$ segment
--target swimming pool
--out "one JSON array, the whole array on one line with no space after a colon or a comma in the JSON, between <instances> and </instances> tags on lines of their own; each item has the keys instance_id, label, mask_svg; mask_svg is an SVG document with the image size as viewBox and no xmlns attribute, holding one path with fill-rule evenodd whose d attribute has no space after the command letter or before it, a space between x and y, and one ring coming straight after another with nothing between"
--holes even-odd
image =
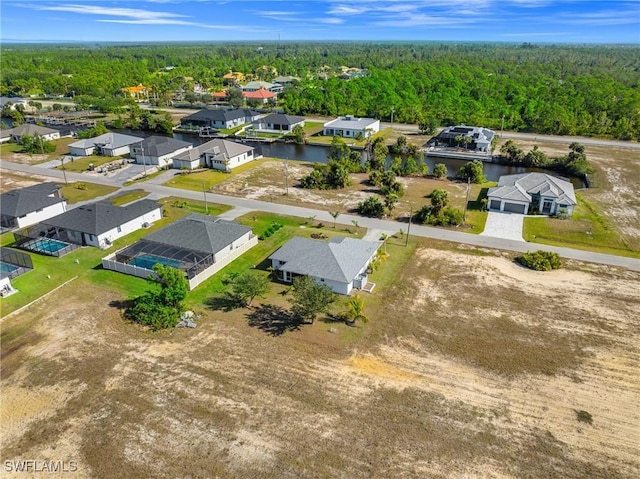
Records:
<instances>
[{"instance_id":1,"label":"swimming pool","mask_svg":"<svg viewBox=\"0 0 640 479\"><path fill-rule=\"evenodd\" d=\"M150 254L145 254L132 258L129 262L129 264L150 270L152 270L155 264L159 263L169 267L180 268L184 267L184 263L180 261L170 259Z\"/></svg>"},{"instance_id":2,"label":"swimming pool","mask_svg":"<svg viewBox=\"0 0 640 479\"><path fill-rule=\"evenodd\" d=\"M0 273L10 273L18 269L19 268L18 266L0 261Z\"/></svg>"},{"instance_id":3,"label":"swimming pool","mask_svg":"<svg viewBox=\"0 0 640 479\"><path fill-rule=\"evenodd\" d=\"M42 238L38 239L29 245L32 250L43 253L48 254L56 253L70 245L64 242L48 238Z\"/></svg>"}]
</instances>

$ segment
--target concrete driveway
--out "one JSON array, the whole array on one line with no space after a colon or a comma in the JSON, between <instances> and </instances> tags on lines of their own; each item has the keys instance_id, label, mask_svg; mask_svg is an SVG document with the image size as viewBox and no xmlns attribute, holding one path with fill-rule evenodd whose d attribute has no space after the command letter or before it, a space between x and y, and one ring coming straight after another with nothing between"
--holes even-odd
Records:
<instances>
[{"instance_id":1,"label":"concrete driveway","mask_svg":"<svg viewBox=\"0 0 640 479\"><path fill-rule=\"evenodd\" d=\"M485 225L485 229L480 235L517 241L524 241L522 236L523 222L525 215L521 214L490 211Z\"/></svg>"}]
</instances>

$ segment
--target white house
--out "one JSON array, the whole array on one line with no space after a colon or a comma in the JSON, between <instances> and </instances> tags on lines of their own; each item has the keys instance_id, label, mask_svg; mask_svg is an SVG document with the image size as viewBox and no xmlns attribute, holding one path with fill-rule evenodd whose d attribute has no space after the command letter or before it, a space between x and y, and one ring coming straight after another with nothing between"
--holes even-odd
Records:
<instances>
[{"instance_id":1,"label":"white house","mask_svg":"<svg viewBox=\"0 0 640 479\"><path fill-rule=\"evenodd\" d=\"M61 197L60 191L60 187L54 183L48 182L7 192L0 195L0 223L3 228L23 228L40 222L65 212L66 211L67 203L65 199Z\"/></svg>"},{"instance_id":2,"label":"white house","mask_svg":"<svg viewBox=\"0 0 640 479\"><path fill-rule=\"evenodd\" d=\"M98 202L77 207L57 216L42 222L36 227L31 227L28 236L33 237L46 237L80 245L107 248L117 239L137 230L145 227L162 218L161 206L152 200L143 199L125 206L119 206L106 202Z\"/></svg>"},{"instance_id":3,"label":"white house","mask_svg":"<svg viewBox=\"0 0 640 479\"><path fill-rule=\"evenodd\" d=\"M279 113L272 113L253 122L252 125L253 129L257 131L277 133L287 133L292 131L294 127L299 126L304 127L305 121L304 117L293 116Z\"/></svg>"},{"instance_id":4,"label":"white house","mask_svg":"<svg viewBox=\"0 0 640 479\"><path fill-rule=\"evenodd\" d=\"M161 167L172 165L173 157L174 157L192 148L192 144L187 142L168 137L154 136L145 139L139 143L131 146L131 156L135 158L136 163Z\"/></svg>"},{"instance_id":5,"label":"white house","mask_svg":"<svg viewBox=\"0 0 640 479\"><path fill-rule=\"evenodd\" d=\"M70 154L76 156L88 156L94 153L105 156L120 156L129 154L131 145L142 142L143 138L117 133L110 132L93 138L80 140L69 145Z\"/></svg>"},{"instance_id":6,"label":"white house","mask_svg":"<svg viewBox=\"0 0 640 479\"><path fill-rule=\"evenodd\" d=\"M173 168L186 169L190 170L201 167L207 167L228 172L236 167L256 159L254 155L254 148L249 146L222 139L215 139L196 147L188 150L178 155L173 158Z\"/></svg>"},{"instance_id":7,"label":"white house","mask_svg":"<svg viewBox=\"0 0 640 479\"><path fill-rule=\"evenodd\" d=\"M153 266L158 263L174 267L183 271L189 283L191 290L257 244L259 239L252 233L251 228L236 223L205 215L191 214L151 234L139 241L104 258L102 262L104 268L140 277L146 278L153 275Z\"/></svg>"},{"instance_id":8,"label":"white house","mask_svg":"<svg viewBox=\"0 0 640 479\"><path fill-rule=\"evenodd\" d=\"M532 210L545 215L554 215L571 216L577 203L573 185L569 181L543 173L526 173L522 174L501 176L497 186L489 189L487 194L489 210L519 213L524 214Z\"/></svg>"},{"instance_id":9,"label":"white house","mask_svg":"<svg viewBox=\"0 0 640 479\"><path fill-rule=\"evenodd\" d=\"M354 289L366 289L368 282L368 269L371 262L374 258L381 243L341 237L336 237L328 242L298 237L294 237L269 257L280 280L288 283L293 281L294 277L304 275L312 277L317 283L328 286L333 292L348 295Z\"/></svg>"},{"instance_id":10,"label":"white house","mask_svg":"<svg viewBox=\"0 0 640 479\"><path fill-rule=\"evenodd\" d=\"M29 123L25 123L17 127L7 130L11 135L12 140L16 143L21 143L22 137L26 135L33 136L38 136L47 141L58 139L61 137L60 132L57 130Z\"/></svg>"},{"instance_id":11,"label":"white house","mask_svg":"<svg viewBox=\"0 0 640 479\"><path fill-rule=\"evenodd\" d=\"M323 131L323 136L339 136L349 138L355 138L359 136L366 138L380 131L380 122L381 121L369 118L359 118L351 116L344 116L328 122L324 124Z\"/></svg>"}]
</instances>

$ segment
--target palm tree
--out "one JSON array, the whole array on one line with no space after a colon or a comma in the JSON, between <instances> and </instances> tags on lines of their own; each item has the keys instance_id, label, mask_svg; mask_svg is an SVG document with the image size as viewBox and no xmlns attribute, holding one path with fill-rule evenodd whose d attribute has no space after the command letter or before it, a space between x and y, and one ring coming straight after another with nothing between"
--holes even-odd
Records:
<instances>
[{"instance_id":1,"label":"palm tree","mask_svg":"<svg viewBox=\"0 0 640 479\"><path fill-rule=\"evenodd\" d=\"M337 218L341 213L340 211L335 211L337 212L330 212L330 214L333 218L333 227L335 230L336 226L336 222Z\"/></svg>"},{"instance_id":2,"label":"palm tree","mask_svg":"<svg viewBox=\"0 0 640 479\"><path fill-rule=\"evenodd\" d=\"M356 229L356 233L360 232L359 231L359 222L356 220L352 220L352 222Z\"/></svg>"},{"instance_id":3,"label":"palm tree","mask_svg":"<svg viewBox=\"0 0 640 479\"><path fill-rule=\"evenodd\" d=\"M388 235L384 233L381 233L380 238L383 242L384 253L386 254L386 242L388 238Z\"/></svg>"},{"instance_id":4,"label":"palm tree","mask_svg":"<svg viewBox=\"0 0 640 479\"><path fill-rule=\"evenodd\" d=\"M347 313L346 311L347 324L352 325L358 320L362 321L364 323L368 322L368 318L364 314L364 301L358 296L353 296L350 300L347 305Z\"/></svg>"}]
</instances>

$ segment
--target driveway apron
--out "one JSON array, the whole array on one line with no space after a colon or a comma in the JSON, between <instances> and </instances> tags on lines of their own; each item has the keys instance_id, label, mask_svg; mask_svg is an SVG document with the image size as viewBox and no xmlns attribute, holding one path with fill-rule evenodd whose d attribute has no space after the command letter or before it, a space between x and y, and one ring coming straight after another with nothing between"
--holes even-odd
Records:
<instances>
[{"instance_id":1,"label":"driveway apron","mask_svg":"<svg viewBox=\"0 0 640 479\"><path fill-rule=\"evenodd\" d=\"M495 212L489 211L484 231L480 235L517 241L524 241L522 236L523 222L525 215L514 213Z\"/></svg>"}]
</instances>

